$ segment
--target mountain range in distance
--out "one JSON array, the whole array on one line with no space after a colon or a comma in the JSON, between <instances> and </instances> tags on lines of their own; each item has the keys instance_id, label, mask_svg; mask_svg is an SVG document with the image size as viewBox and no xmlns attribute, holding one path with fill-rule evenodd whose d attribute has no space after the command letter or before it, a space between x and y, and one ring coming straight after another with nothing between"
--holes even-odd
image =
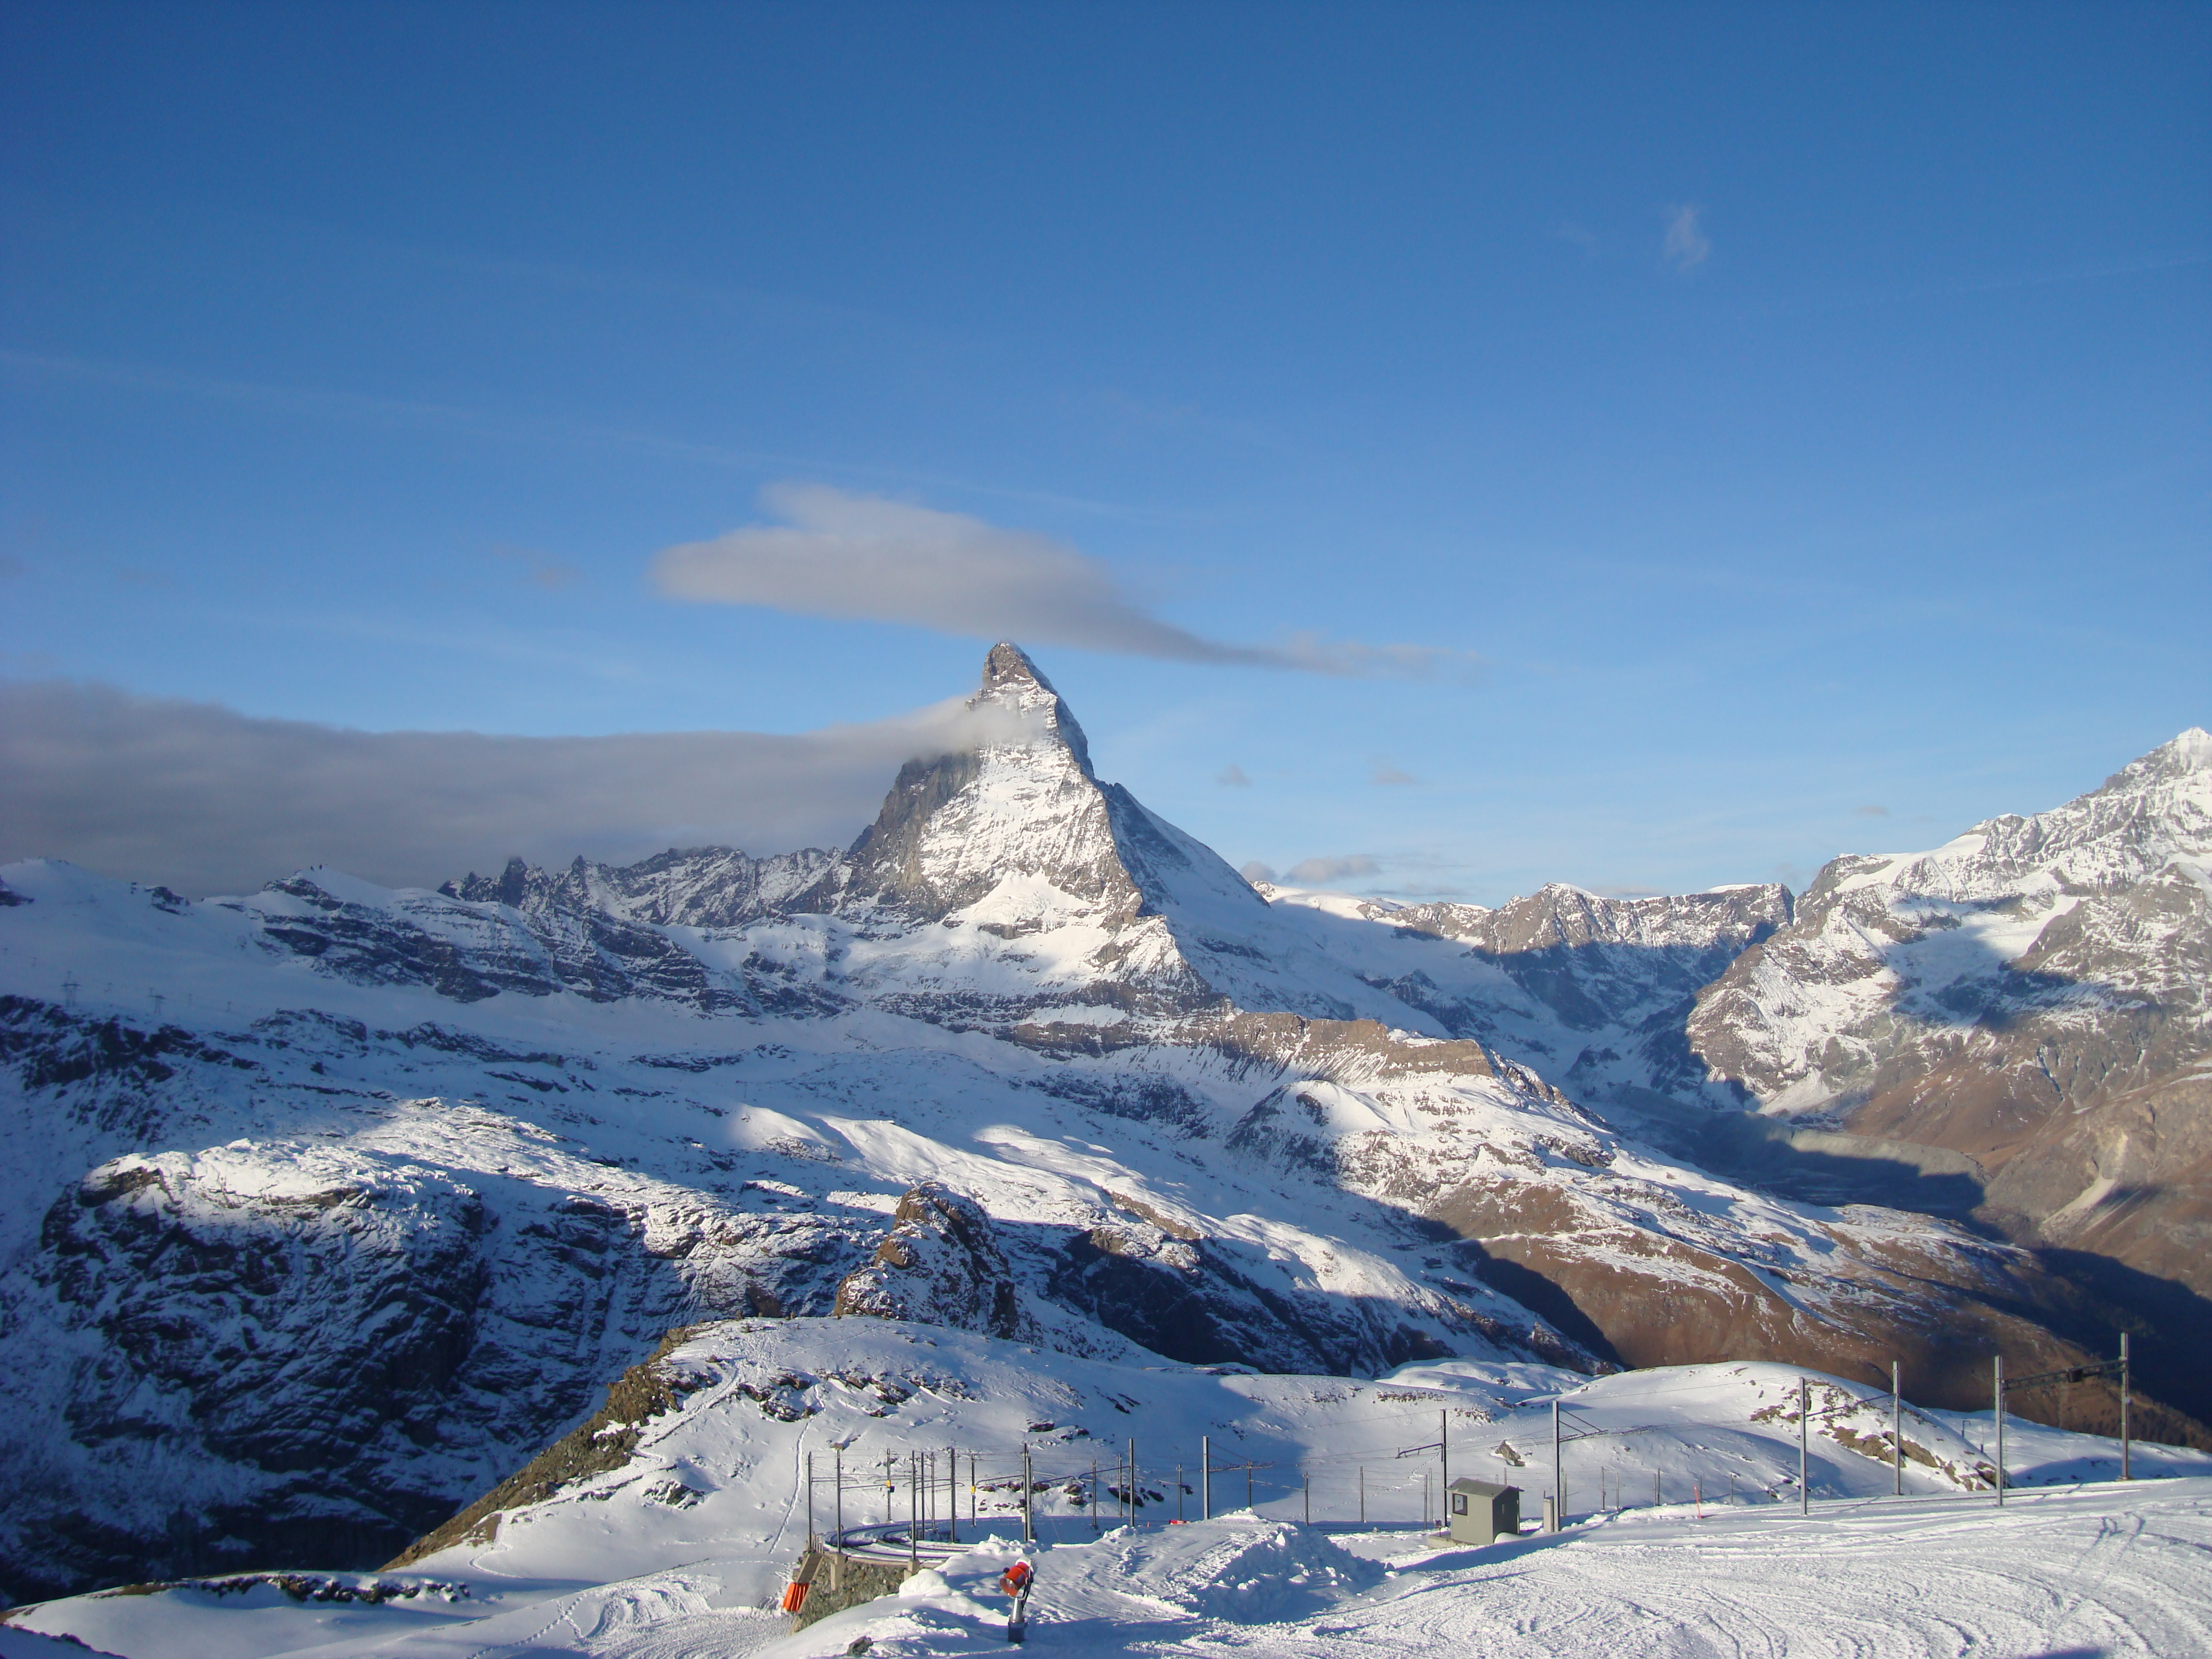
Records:
<instances>
[{"instance_id":1,"label":"mountain range in distance","mask_svg":"<svg viewBox=\"0 0 2212 1659\"><path fill-rule=\"evenodd\" d=\"M373 1566L514 1474L673 1328L714 1320L880 1316L1115 1365L1229 1366L1358 1378L1456 1359L1603 1371L1724 1359L1782 1362L1886 1384L1893 1358L1926 1405L1984 1406L1992 1353L2021 1374L2101 1360L2133 1334L2140 1433L2211 1446L2206 986L2212 979L2212 737L2193 729L2055 811L1989 821L1930 853L1833 860L1801 897L1773 884L1631 901L1556 885L1503 906L1400 905L1255 884L1093 769L1079 725L1029 658L1005 643L990 651L975 705L1001 717L987 747L908 763L853 848L754 859L729 848L675 850L629 866L526 867L398 891L312 868L248 896L195 902L43 860L0 869L0 1036L11 1158L0 1237L0 1363L20 1424L0 1449L0 1588L16 1598L301 1558ZM2018 1406L2073 1429L2107 1427L2112 1394L2091 1384Z\"/></svg>"}]
</instances>

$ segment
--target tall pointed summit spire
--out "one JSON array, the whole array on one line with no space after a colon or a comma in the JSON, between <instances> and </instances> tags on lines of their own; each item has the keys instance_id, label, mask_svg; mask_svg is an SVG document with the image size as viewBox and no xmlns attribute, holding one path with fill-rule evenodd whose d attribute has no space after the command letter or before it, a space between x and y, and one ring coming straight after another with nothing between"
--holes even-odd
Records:
<instances>
[{"instance_id":1,"label":"tall pointed summit spire","mask_svg":"<svg viewBox=\"0 0 2212 1659\"><path fill-rule=\"evenodd\" d=\"M1021 647L1011 641L1000 641L987 654L980 690L969 706L977 708L988 703L1012 709L1042 724L1042 734L1064 745L1085 776L1094 777L1085 733L1057 690Z\"/></svg>"}]
</instances>

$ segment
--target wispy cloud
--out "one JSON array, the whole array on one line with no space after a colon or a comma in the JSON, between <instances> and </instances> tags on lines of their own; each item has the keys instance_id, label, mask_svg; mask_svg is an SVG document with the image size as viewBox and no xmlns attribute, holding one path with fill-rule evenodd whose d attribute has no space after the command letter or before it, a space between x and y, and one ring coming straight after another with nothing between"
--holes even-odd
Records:
<instances>
[{"instance_id":1,"label":"wispy cloud","mask_svg":"<svg viewBox=\"0 0 2212 1659\"><path fill-rule=\"evenodd\" d=\"M495 557L519 562L524 566L526 579L534 585L550 590L557 590L572 586L581 579L582 571L573 564L552 558L534 550L501 544L492 549Z\"/></svg>"},{"instance_id":2,"label":"wispy cloud","mask_svg":"<svg viewBox=\"0 0 2212 1659\"><path fill-rule=\"evenodd\" d=\"M427 885L521 854L536 861L635 858L670 846L732 845L757 853L846 842L873 816L901 763L1007 735L957 700L891 720L792 735L706 732L542 738L455 732L370 732L246 716L216 705L137 696L111 687L58 681L0 682L0 862L31 856L60 857L118 877L166 884L191 895L246 890L307 865L326 862L387 885Z\"/></svg>"},{"instance_id":3,"label":"wispy cloud","mask_svg":"<svg viewBox=\"0 0 2212 1659\"><path fill-rule=\"evenodd\" d=\"M1890 810L1884 805L1864 805L1853 809L1856 816L1875 817L1885 817L1890 816Z\"/></svg>"},{"instance_id":4,"label":"wispy cloud","mask_svg":"<svg viewBox=\"0 0 2212 1659\"><path fill-rule=\"evenodd\" d=\"M1372 763L1370 781L1372 785L1389 787L1404 787L1415 785L1418 780L1383 758L1376 757Z\"/></svg>"},{"instance_id":5,"label":"wispy cloud","mask_svg":"<svg viewBox=\"0 0 2212 1659\"><path fill-rule=\"evenodd\" d=\"M1548 233L1553 239L1566 242L1579 248L1588 256L1594 258L1602 252L1603 246L1598 235L1586 226L1577 222L1565 221L1552 225Z\"/></svg>"},{"instance_id":6,"label":"wispy cloud","mask_svg":"<svg viewBox=\"0 0 2212 1659\"><path fill-rule=\"evenodd\" d=\"M664 595L681 600L760 606L797 615L900 623L986 641L1004 638L1154 659L1358 676L1420 676L1466 654L1411 644L1372 646L1303 634L1279 646L1246 646L1210 639L1166 622L1126 592L1108 566L1039 532L995 526L969 516L816 484L783 483L763 492L765 507L786 522L744 526L713 539L667 548L652 563L653 579Z\"/></svg>"},{"instance_id":7,"label":"wispy cloud","mask_svg":"<svg viewBox=\"0 0 2212 1659\"><path fill-rule=\"evenodd\" d=\"M1231 763L1216 775L1216 781L1220 785L1235 787L1251 787L1252 781L1238 764Z\"/></svg>"},{"instance_id":8,"label":"wispy cloud","mask_svg":"<svg viewBox=\"0 0 2212 1659\"><path fill-rule=\"evenodd\" d=\"M1678 271L1689 271L1704 263L1711 252L1711 243L1700 225L1702 209L1695 204L1681 204L1670 208L1662 251L1663 258Z\"/></svg>"},{"instance_id":9,"label":"wispy cloud","mask_svg":"<svg viewBox=\"0 0 2212 1659\"><path fill-rule=\"evenodd\" d=\"M1286 872L1286 879L1294 884L1323 885L1349 878L1375 874L1381 867L1374 858L1366 854L1349 854L1339 856L1312 857L1301 860Z\"/></svg>"}]
</instances>

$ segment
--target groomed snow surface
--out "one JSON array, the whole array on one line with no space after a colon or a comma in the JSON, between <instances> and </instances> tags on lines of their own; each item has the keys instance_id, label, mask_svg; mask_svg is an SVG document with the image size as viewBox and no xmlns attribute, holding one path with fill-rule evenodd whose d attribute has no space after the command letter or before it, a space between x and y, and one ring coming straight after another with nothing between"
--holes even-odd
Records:
<instances>
[{"instance_id":1,"label":"groomed snow surface","mask_svg":"<svg viewBox=\"0 0 2212 1659\"><path fill-rule=\"evenodd\" d=\"M1826 1500L1808 1521L1789 1510L1632 1512L1486 1549L1441 1548L1412 1530L1358 1531L1233 1516L1184 1526L1151 1527L1039 1550L1027 1650L1041 1655L1208 1653L1370 1659L1382 1653L1508 1656L1968 1656L2016 1659L2212 1653L2212 1478L2021 1493L2001 1512L1987 1499ZM830 1659L867 1637L872 1659L1005 1652L1006 1601L990 1588L1016 1551L996 1540L908 1586L925 1593L878 1599L789 1635L782 1614L722 1605L713 1559L466 1620L466 1602L395 1603L337 1615L296 1607L273 1589L227 1597L191 1591L71 1607L69 1619L32 1621L133 1656L228 1659L272 1652L268 1638L299 1635L317 1655L417 1654L450 1659L574 1653L621 1659ZM0 1627L0 1656L82 1653Z\"/></svg>"},{"instance_id":2,"label":"groomed snow surface","mask_svg":"<svg viewBox=\"0 0 2212 1659\"><path fill-rule=\"evenodd\" d=\"M2007 1434L2014 1490L2001 1511L1972 1473L1991 1440L1989 1417L1905 1411L1905 1496L1878 1455L1889 1401L1862 1386L1814 1376L1809 1517L1799 1514L1796 1371L1765 1364L1662 1369L1590 1380L1543 1366L1448 1360L1372 1381L1105 1364L927 1326L853 1319L732 1322L703 1329L665 1362L684 1400L647 1425L634 1460L504 1519L495 1539L455 1546L394 1574L298 1574L291 1589L249 1578L72 1598L20 1610L0 1631L0 1659L67 1654L58 1636L131 1659L259 1659L281 1654L478 1659L565 1653L623 1659L832 1659L866 1638L871 1659L1005 1651L1006 1601L992 1586L1020 1550L1013 1473L1026 1443L1040 1484L1029 1650L1050 1654L1603 1656L2173 1656L2212 1653L2212 1456L2166 1446L2138 1446L2134 1485L2118 1485L2114 1443L2015 1422ZM793 1632L773 1603L807 1533L802 1469L844 1462L848 1526L906 1516L908 1452L962 1447L958 1476L936 1464L939 1524L951 1486L969 1547L890 1595ZM1524 1535L1480 1548L1449 1545L1419 1524L1439 1419L1451 1424L1454 1474L1494 1479L1520 1456ZM1550 1477L1553 1402L1564 1407L1571 1527L1557 1536L1534 1530ZM1202 1433L1218 1466L1256 1463L1249 1510L1242 1471L1215 1475L1215 1518L1199 1522L1195 1462ZM1130 1437L1138 1440L1141 1526L1123 1525L1115 1467ZM835 1500L817 1486L814 1520L826 1530ZM1363 1475L1370 1525L1352 1518Z\"/></svg>"}]
</instances>

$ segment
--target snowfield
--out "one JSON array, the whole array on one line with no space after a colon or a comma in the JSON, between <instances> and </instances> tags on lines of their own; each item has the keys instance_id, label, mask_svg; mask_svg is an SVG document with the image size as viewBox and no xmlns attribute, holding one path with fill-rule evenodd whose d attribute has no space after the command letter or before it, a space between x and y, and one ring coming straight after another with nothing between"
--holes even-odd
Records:
<instances>
[{"instance_id":1,"label":"snowfield","mask_svg":"<svg viewBox=\"0 0 2212 1659\"><path fill-rule=\"evenodd\" d=\"M2164 1642L2205 1600L2194 1522L2207 1456L2144 1443L2124 1492L2110 1440L2118 1398L2082 1379L2021 1398L2008 1444L2021 1510L1993 1515L1989 1372L2074 1374L2134 1330L2137 1431L2212 1445L2170 1406L2203 1387L2191 1305L2089 1288L2029 1249L1943 1218L2008 1180L2078 1243L2118 1204L2180 1283L2203 1266L2198 1056L2212 902L2202 875L2212 740L2188 735L2059 814L1993 824L1921 860L1838 861L1802 906L1773 885L1626 902L1558 886L1492 910L1258 889L1091 768L1080 726L1018 649L1000 646L972 706L1002 737L906 767L852 848L756 859L721 848L392 890L315 867L244 896L193 900L35 859L0 871L0 1381L16 1431L0 1443L0 1593L33 1603L0 1622L0 1659L68 1637L131 1659L323 1651L737 1653L787 1639L770 1607L811 1531L961 1518L980 1555L943 1540L893 1604L836 1612L788 1651L948 1651L988 1644L1025 1447L1045 1566L1036 1639L1077 1650L1457 1644L1475 1650L1793 1651L1859 1617L1984 1652L2038 1606ZM1808 1054L1832 1071L1880 1036L1819 1012L1870 997L1880 1021L1960 1042L1868 1120L1804 1124L1737 1109L1766 1084L1715 1054ZM2060 1090L2097 1070L2151 1087L2048 1192L1930 1121L1941 1111L2075 1126ZM1560 1497L1574 1531L1468 1552L1421 1542L1449 1468ZM2073 1580L2021 1515L2117 1530ZM1912 1397L1897 1494L1882 1380L1896 1362ZM2021 1050L1999 1099L1984 1061L2002 1043Z\"/></svg>"},{"instance_id":2,"label":"snowfield","mask_svg":"<svg viewBox=\"0 0 2212 1659\"><path fill-rule=\"evenodd\" d=\"M1985 1488L1989 1417L1905 1411L1905 1495L1893 1496L1887 1398L1832 1378L1811 1377L1810 1517L1800 1516L1796 1371L1757 1364L1659 1370L1589 1379L1546 1366L1447 1360L1370 1381L1099 1363L943 1328L859 1319L734 1322L703 1328L656 1363L683 1397L647 1424L631 1457L393 1572L220 1580L51 1601L12 1614L10 1635L65 1636L129 1659L264 1659L276 1654L477 1656L814 1656L959 1654L1003 1650L1006 1602L989 1588L1020 1549L1017 1478L1024 1446L1036 1486L1031 1644L1045 1652L1371 1655L1378 1646L1494 1654L2189 1654L2212 1642L2212 1455L2139 1444L2133 1486L2117 1484L2117 1446L2097 1437L2012 1422L2007 1434L2013 1490L2001 1511ZM809 1534L804 1474L812 1456L816 1531L901 1522L926 1502L940 1540L952 1505L966 1552L940 1542L902 1592L835 1613L794 1634L774 1604ZM1439 1423L1449 1425L1454 1474L1512 1475L1526 1496L1522 1537L1479 1549L1448 1544L1430 1530ZM1534 1529L1551 1481L1553 1405L1560 1405L1571 1527L1549 1537ZM1200 1522L1200 1437L1212 1442L1214 1516ZM1139 1525L1125 1523L1123 1461L1135 1440ZM908 1454L934 1449L926 1500L913 1487ZM842 1461L842 1511L829 1473Z\"/></svg>"}]
</instances>

